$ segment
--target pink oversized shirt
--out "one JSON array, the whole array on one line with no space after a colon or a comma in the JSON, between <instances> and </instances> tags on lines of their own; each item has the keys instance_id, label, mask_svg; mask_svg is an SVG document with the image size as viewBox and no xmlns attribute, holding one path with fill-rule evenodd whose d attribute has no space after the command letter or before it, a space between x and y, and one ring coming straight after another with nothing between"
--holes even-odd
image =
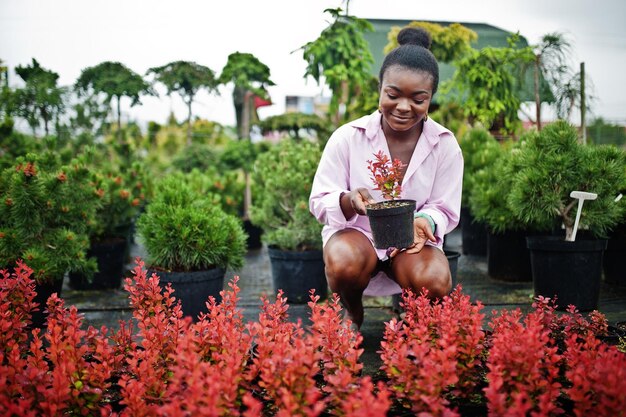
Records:
<instances>
[{"instance_id":1,"label":"pink oversized shirt","mask_svg":"<svg viewBox=\"0 0 626 417\"><path fill-rule=\"evenodd\" d=\"M309 203L310 212L323 224L322 237L324 246L334 233L345 228L354 228L364 233L374 245L368 217L357 214L346 221L339 203L340 194L361 187L366 187L377 202L383 200L381 192L374 189L367 161L373 159L375 153L382 149L386 154L390 153L381 124L381 113L376 112L343 125L333 133L326 145L313 182ZM448 130L429 118L426 122L403 178L401 198L417 200L417 211L430 215L436 224L435 236L438 242L426 242L441 249L444 236L458 225L460 212L463 170L464 165L461 149L454 135ZM401 287L381 272L372 278L364 294L382 296L401 292ZM376 249L378 257L383 260L387 257L385 249Z\"/></svg>"}]
</instances>

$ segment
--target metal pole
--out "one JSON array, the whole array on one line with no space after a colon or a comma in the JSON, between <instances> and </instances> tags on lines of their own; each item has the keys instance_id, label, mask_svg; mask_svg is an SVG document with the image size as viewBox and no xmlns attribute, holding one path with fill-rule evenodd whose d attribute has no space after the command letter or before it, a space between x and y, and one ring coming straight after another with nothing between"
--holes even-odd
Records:
<instances>
[{"instance_id":1,"label":"metal pole","mask_svg":"<svg viewBox=\"0 0 626 417\"><path fill-rule=\"evenodd\" d=\"M581 124L581 128L582 132L581 137L581 144L587 144L586 123L585 121L586 117L585 88L585 66L584 62L580 62L580 87L581 85L580 94L580 104Z\"/></svg>"}]
</instances>

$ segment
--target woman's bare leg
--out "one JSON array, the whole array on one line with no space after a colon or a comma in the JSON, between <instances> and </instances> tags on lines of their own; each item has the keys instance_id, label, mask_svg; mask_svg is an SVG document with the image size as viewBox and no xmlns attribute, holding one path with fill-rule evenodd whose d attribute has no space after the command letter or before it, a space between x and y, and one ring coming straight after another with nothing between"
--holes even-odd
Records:
<instances>
[{"instance_id":1,"label":"woman's bare leg","mask_svg":"<svg viewBox=\"0 0 626 417\"><path fill-rule=\"evenodd\" d=\"M360 232L354 229L344 229L334 234L323 248L326 276L331 291L338 294L344 307L353 323L360 327L363 322L364 312L362 298L363 293L376 269L378 259L375 251L368 238Z\"/></svg>"},{"instance_id":2,"label":"woman's bare leg","mask_svg":"<svg viewBox=\"0 0 626 417\"><path fill-rule=\"evenodd\" d=\"M426 245L418 254L413 254L401 253L394 257L391 264L391 270L392 278L403 288L411 289L415 294L419 294L423 288L427 288L429 299L440 298L450 293L452 284L448 260L443 251L437 248Z\"/></svg>"}]
</instances>

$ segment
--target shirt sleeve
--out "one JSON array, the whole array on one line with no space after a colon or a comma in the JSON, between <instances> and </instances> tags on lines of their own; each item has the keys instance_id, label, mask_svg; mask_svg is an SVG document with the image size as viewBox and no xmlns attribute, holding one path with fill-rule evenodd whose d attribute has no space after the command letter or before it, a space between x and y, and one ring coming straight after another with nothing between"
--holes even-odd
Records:
<instances>
[{"instance_id":1,"label":"shirt sleeve","mask_svg":"<svg viewBox=\"0 0 626 417\"><path fill-rule=\"evenodd\" d=\"M309 202L310 212L317 218L320 223L336 228L343 228L352 224L356 221L357 215L350 219L346 219L340 207L340 193L349 191L349 150L348 141L350 133L355 129L346 126L334 132L325 147L313 181Z\"/></svg>"},{"instance_id":2,"label":"shirt sleeve","mask_svg":"<svg viewBox=\"0 0 626 417\"><path fill-rule=\"evenodd\" d=\"M455 138L452 136L453 143L447 142L446 147L441 156L431 193L427 201L417 212L428 214L432 218L436 225L435 237L437 238L436 246L441 246L445 235L450 232L458 225L460 217L461 198L464 163L462 153Z\"/></svg>"}]
</instances>

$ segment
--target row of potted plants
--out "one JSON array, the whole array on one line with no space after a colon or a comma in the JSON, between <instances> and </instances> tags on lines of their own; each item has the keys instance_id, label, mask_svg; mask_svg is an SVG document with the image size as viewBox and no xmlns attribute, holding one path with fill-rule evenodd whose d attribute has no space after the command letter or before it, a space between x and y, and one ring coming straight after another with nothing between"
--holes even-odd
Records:
<instances>
[{"instance_id":1,"label":"row of potted plants","mask_svg":"<svg viewBox=\"0 0 626 417\"><path fill-rule=\"evenodd\" d=\"M0 383L0 408L2 415L108 415L131 416L168 415L265 416L390 416L411 415L450 416L469 415L512 416L626 416L626 355L617 347L601 341L608 328L604 316L595 311L585 317L573 308L558 314L553 301L538 296L530 313L522 314L520 310L493 312L487 324L481 303L472 303L460 286L441 300L430 301L425 293L404 292L405 321L387 321L381 349L382 368L378 376L363 375L360 361L362 337L341 321L342 311L336 294L324 302L311 290L309 323L289 320L289 305L280 290L273 301L265 297L257 320L245 321L238 306L238 277L233 278L219 300L209 297L206 311L194 322L183 314L170 286L163 291L157 274L150 276L139 258L131 275L125 282L134 316L116 329L84 327L82 318L74 306L67 307L56 294L46 304L49 313L47 330L28 330L31 312L35 309L33 270L20 261L12 274L3 270L0 287Z\"/></svg>"},{"instance_id":2,"label":"row of potted plants","mask_svg":"<svg viewBox=\"0 0 626 417\"><path fill-rule=\"evenodd\" d=\"M583 310L594 310L597 306L602 275L603 255L608 236L626 222L626 205L619 197L626 189L626 153L617 147L606 145L583 145L579 143L576 128L564 121L558 121L546 126L541 132L532 131L522 135L519 141L499 143L487 131L476 128L466 140L482 137L481 146L470 158L481 158L483 165L473 164L478 168L468 174L467 204L475 219L487 226L487 255L489 275L497 279L512 281L533 280L535 295L558 296L563 308L571 303ZM578 204L580 194L595 196L582 207ZM465 145L468 152L472 146Z\"/></svg>"}]
</instances>

